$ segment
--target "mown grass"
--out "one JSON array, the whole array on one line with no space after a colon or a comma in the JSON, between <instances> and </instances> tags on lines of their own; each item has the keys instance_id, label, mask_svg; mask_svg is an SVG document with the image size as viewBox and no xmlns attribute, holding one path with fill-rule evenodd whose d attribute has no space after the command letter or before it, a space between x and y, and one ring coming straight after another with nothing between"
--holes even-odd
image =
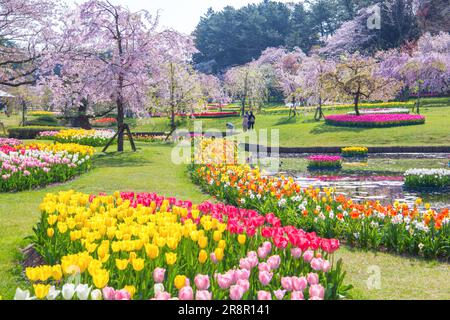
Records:
<instances>
[{"instance_id":1,"label":"mown grass","mask_svg":"<svg viewBox=\"0 0 450 320\"><path fill-rule=\"evenodd\" d=\"M171 160L171 145L138 143L139 150L135 153L128 151L122 154L117 153L99 154L95 157L93 170L65 184L55 185L43 189L16 193L0 193L0 294L5 298L12 298L16 287L24 284L19 263L19 249L28 243L24 238L31 235L33 226L38 220L40 215L38 207L46 193L72 189L86 193L111 192L118 190L125 191L139 191L156 192L163 195L192 200L198 204L210 197L202 193L188 178L186 166L173 164ZM411 259L388 254L367 252L343 247L336 256L343 258L344 266L348 273L346 282L354 284L355 288L352 292L352 298L361 299L445 299L450 297L450 285L448 281L450 274L449 264ZM379 266L382 273L381 290L368 290L365 281L369 276L366 268L373 265Z\"/></svg>"},{"instance_id":2,"label":"mown grass","mask_svg":"<svg viewBox=\"0 0 450 320\"><path fill-rule=\"evenodd\" d=\"M422 125L407 126L386 128L350 128L330 126L321 121L316 123L313 112L290 118L286 115L256 115L256 130L269 129L269 134L272 129L279 130L279 144L283 147L343 146L359 145L366 146L433 146L450 145L450 106L431 108L423 108L421 112L426 118L426 123ZM202 130L208 130L225 131L227 122L233 123L236 129L240 129L242 120L238 117L218 119L201 119ZM132 130L139 131L168 131L169 120L165 118L152 118L138 121L138 125ZM179 128L194 129L194 121L184 121L180 123ZM337 110L326 114L347 112L350 110Z\"/></svg>"}]
</instances>

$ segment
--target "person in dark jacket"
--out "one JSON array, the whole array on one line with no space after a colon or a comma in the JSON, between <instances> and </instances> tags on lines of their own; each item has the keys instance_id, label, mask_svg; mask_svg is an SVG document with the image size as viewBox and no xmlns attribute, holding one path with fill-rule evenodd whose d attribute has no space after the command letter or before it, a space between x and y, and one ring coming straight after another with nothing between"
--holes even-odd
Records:
<instances>
[{"instance_id":1,"label":"person in dark jacket","mask_svg":"<svg viewBox=\"0 0 450 320\"><path fill-rule=\"evenodd\" d=\"M248 124L249 122L248 128L249 126L249 130L253 130L254 128L255 123L256 119L256 118L252 111L251 111L249 115L249 120Z\"/></svg>"}]
</instances>

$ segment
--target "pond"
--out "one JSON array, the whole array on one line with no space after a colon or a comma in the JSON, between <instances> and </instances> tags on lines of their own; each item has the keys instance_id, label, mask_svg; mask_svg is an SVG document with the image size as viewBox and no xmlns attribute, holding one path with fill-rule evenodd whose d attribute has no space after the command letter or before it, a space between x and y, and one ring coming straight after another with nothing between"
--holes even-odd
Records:
<instances>
[{"instance_id":1,"label":"pond","mask_svg":"<svg viewBox=\"0 0 450 320\"><path fill-rule=\"evenodd\" d=\"M436 209L450 208L450 190L435 191L431 190L421 191L408 190L404 188L403 173L409 168L443 168L448 167L448 154L381 154L371 155L363 161L352 161L344 159L342 169L333 172L308 171L307 166L306 154L300 155L289 155L280 159L280 174L293 177L303 187L313 186L318 188L333 187L338 194L343 194L356 201L377 200L384 204L392 203L398 200L405 203L412 204L419 197Z\"/></svg>"}]
</instances>

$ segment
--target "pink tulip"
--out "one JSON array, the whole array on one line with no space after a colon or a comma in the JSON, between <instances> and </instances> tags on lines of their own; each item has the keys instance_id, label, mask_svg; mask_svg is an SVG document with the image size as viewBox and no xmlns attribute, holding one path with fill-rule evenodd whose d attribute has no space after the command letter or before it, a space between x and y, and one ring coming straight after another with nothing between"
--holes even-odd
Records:
<instances>
[{"instance_id":1,"label":"pink tulip","mask_svg":"<svg viewBox=\"0 0 450 320\"><path fill-rule=\"evenodd\" d=\"M265 249L268 252L266 253L270 253L272 249L272 245L271 242L267 241L265 241L262 245Z\"/></svg>"},{"instance_id":2,"label":"pink tulip","mask_svg":"<svg viewBox=\"0 0 450 320\"><path fill-rule=\"evenodd\" d=\"M264 262L260 263L259 262L258 269L260 271L265 271L270 272L271 270L270 266L268 266L270 265Z\"/></svg>"},{"instance_id":3,"label":"pink tulip","mask_svg":"<svg viewBox=\"0 0 450 320\"><path fill-rule=\"evenodd\" d=\"M218 261L214 252L213 251L210 255L210 258L213 263L216 264L218 263Z\"/></svg>"},{"instance_id":4,"label":"pink tulip","mask_svg":"<svg viewBox=\"0 0 450 320\"><path fill-rule=\"evenodd\" d=\"M245 294L245 289L238 285L234 285L230 287L230 299L233 300L241 300L244 294Z\"/></svg>"},{"instance_id":5,"label":"pink tulip","mask_svg":"<svg viewBox=\"0 0 450 320\"><path fill-rule=\"evenodd\" d=\"M241 269L245 269L251 271L252 267L251 263L248 258L241 258L240 261L239 266Z\"/></svg>"},{"instance_id":6,"label":"pink tulip","mask_svg":"<svg viewBox=\"0 0 450 320\"><path fill-rule=\"evenodd\" d=\"M317 274L315 273L309 273L307 276L307 282L311 285L317 285L319 282L319 278Z\"/></svg>"},{"instance_id":7,"label":"pink tulip","mask_svg":"<svg viewBox=\"0 0 450 320\"><path fill-rule=\"evenodd\" d=\"M247 254L247 258L257 258L257 253L254 251L249 251Z\"/></svg>"},{"instance_id":8,"label":"pink tulip","mask_svg":"<svg viewBox=\"0 0 450 320\"><path fill-rule=\"evenodd\" d=\"M165 274L166 270L163 268L156 268L153 273L153 278L155 282L156 283L160 283L164 282Z\"/></svg>"},{"instance_id":9,"label":"pink tulip","mask_svg":"<svg viewBox=\"0 0 450 320\"><path fill-rule=\"evenodd\" d=\"M302 291L293 291L291 294L291 300L304 300L304 296Z\"/></svg>"},{"instance_id":10,"label":"pink tulip","mask_svg":"<svg viewBox=\"0 0 450 320\"><path fill-rule=\"evenodd\" d=\"M323 286L319 284L315 284L310 286L309 291L310 300L314 297L323 300L325 291Z\"/></svg>"},{"instance_id":11,"label":"pink tulip","mask_svg":"<svg viewBox=\"0 0 450 320\"><path fill-rule=\"evenodd\" d=\"M199 274L195 276L194 281L195 284L198 290L205 290L209 289L210 283L209 276L207 275L203 275Z\"/></svg>"},{"instance_id":12,"label":"pink tulip","mask_svg":"<svg viewBox=\"0 0 450 320\"><path fill-rule=\"evenodd\" d=\"M293 292L294 291L302 291L307 287L308 283L306 278L304 277L292 277Z\"/></svg>"},{"instance_id":13,"label":"pink tulip","mask_svg":"<svg viewBox=\"0 0 450 320\"><path fill-rule=\"evenodd\" d=\"M281 280L281 284L284 289L288 291L292 291L293 287L292 278L290 277L282 277Z\"/></svg>"},{"instance_id":14,"label":"pink tulip","mask_svg":"<svg viewBox=\"0 0 450 320\"><path fill-rule=\"evenodd\" d=\"M269 253L266 249L265 247L259 247L257 251L258 251L258 257L261 259L265 259L266 257Z\"/></svg>"},{"instance_id":15,"label":"pink tulip","mask_svg":"<svg viewBox=\"0 0 450 320\"><path fill-rule=\"evenodd\" d=\"M258 276L259 280L263 286L267 286L270 282L272 279L273 275L274 274L266 271L260 271Z\"/></svg>"},{"instance_id":16,"label":"pink tulip","mask_svg":"<svg viewBox=\"0 0 450 320\"><path fill-rule=\"evenodd\" d=\"M280 265L281 261L281 259L279 255L274 255L270 257L269 257L267 261L272 271L273 270L278 269Z\"/></svg>"},{"instance_id":17,"label":"pink tulip","mask_svg":"<svg viewBox=\"0 0 450 320\"><path fill-rule=\"evenodd\" d=\"M314 252L310 250L308 250L304 252L303 257L304 261L306 262L310 262L314 256Z\"/></svg>"},{"instance_id":18,"label":"pink tulip","mask_svg":"<svg viewBox=\"0 0 450 320\"><path fill-rule=\"evenodd\" d=\"M185 286L179 290L178 298L181 300L192 300L194 299L194 295L192 287L188 286Z\"/></svg>"},{"instance_id":19,"label":"pink tulip","mask_svg":"<svg viewBox=\"0 0 450 320\"><path fill-rule=\"evenodd\" d=\"M328 260L324 260L322 266L322 271L325 272L325 273L330 271L331 267L331 265L329 261Z\"/></svg>"},{"instance_id":20,"label":"pink tulip","mask_svg":"<svg viewBox=\"0 0 450 320\"><path fill-rule=\"evenodd\" d=\"M217 280L220 287L220 288L224 289L228 289L232 284L233 283L233 279L230 275L224 274L225 275L219 274L217 276Z\"/></svg>"},{"instance_id":21,"label":"pink tulip","mask_svg":"<svg viewBox=\"0 0 450 320\"><path fill-rule=\"evenodd\" d=\"M259 292L258 290L257 296L257 300L272 300L272 298L270 292L261 290Z\"/></svg>"},{"instance_id":22,"label":"pink tulip","mask_svg":"<svg viewBox=\"0 0 450 320\"><path fill-rule=\"evenodd\" d=\"M311 266L313 270L317 271L322 270L322 266L323 260L320 258L313 258L310 263Z\"/></svg>"},{"instance_id":23,"label":"pink tulip","mask_svg":"<svg viewBox=\"0 0 450 320\"><path fill-rule=\"evenodd\" d=\"M196 300L212 300L212 293L206 290L199 290L196 292L195 299Z\"/></svg>"},{"instance_id":24,"label":"pink tulip","mask_svg":"<svg viewBox=\"0 0 450 320\"><path fill-rule=\"evenodd\" d=\"M170 300L171 298L171 297L170 293L166 292L158 292L155 297L154 300Z\"/></svg>"},{"instance_id":25,"label":"pink tulip","mask_svg":"<svg viewBox=\"0 0 450 320\"><path fill-rule=\"evenodd\" d=\"M248 280L250 276L250 271L246 269L239 269L235 271L236 278L239 280Z\"/></svg>"},{"instance_id":26,"label":"pink tulip","mask_svg":"<svg viewBox=\"0 0 450 320\"><path fill-rule=\"evenodd\" d=\"M130 300L131 298L130 294L127 290L123 289L115 292L115 299L113 300Z\"/></svg>"},{"instance_id":27,"label":"pink tulip","mask_svg":"<svg viewBox=\"0 0 450 320\"><path fill-rule=\"evenodd\" d=\"M102 289L103 296L104 300L114 300L115 298L115 290L113 288L109 287L106 287Z\"/></svg>"},{"instance_id":28,"label":"pink tulip","mask_svg":"<svg viewBox=\"0 0 450 320\"><path fill-rule=\"evenodd\" d=\"M243 280L241 279L237 281L237 285L241 286L244 290L246 293L249 290L250 286L250 282L247 280Z\"/></svg>"},{"instance_id":29,"label":"pink tulip","mask_svg":"<svg viewBox=\"0 0 450 320\"><path fill-rule=\"evenodd\" d=\"M286 293L286 290L280 290L282 289L274 291L274 294L278 301L279 300L283 300L284 297Z\"/></svg>"},{"instance_id":30,"label":"pink tulip","mask_svg":"<svg viewBox=\"0 0 450 320\"><path fill-rule=\"evenodd\" d=\"M302 250L299 248L292 248L291 250L291 254L294 259L296 259L300 258L302 254Z\"/></svg>"}]
</instances>

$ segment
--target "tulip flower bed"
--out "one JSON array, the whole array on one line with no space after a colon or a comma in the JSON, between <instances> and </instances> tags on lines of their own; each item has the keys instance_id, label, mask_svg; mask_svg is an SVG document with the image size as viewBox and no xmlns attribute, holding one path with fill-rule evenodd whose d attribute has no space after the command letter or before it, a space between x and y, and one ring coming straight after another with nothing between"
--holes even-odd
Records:
<instances>
[{"instance_id":1,"label":"tulip flower bed","mask_svg":"<svg viewBox=\"0 0 450 320\"><path fill-rule=\"evenodd\" d=\"M72 144L56 144L52 145L38 144L32 145L23 145L12 147L8 145L0 145L0 191L18 191L35 188L57 182L62 182L67 180L90 169L91 165L91 157L94 152L94 148Z\"/></svg>"},{"instance_id":2,"label":"tulip flower bed","mask_svg":"<svg viewBox=\"0 0 450 320\"><path fill-rule=\"evenodd\" d=\"M360 114L408 114L410 113L409 109L405 108L375 108L371 109L363 109L359 110ZM350 115L354 115L356 114L353 110L353 112L346 113Z\"/></svg>"},{"instance_id":3,"label":"tulip flower bed","mask_svg":"<svg viewBox=\"0 0 450 320\"><path fill-rule=\"evenodd\" d=\"M72 129L66 129L68 130L52 131L48 131L40 132L36 139L47 140L53 140L62 143L75 143L95 147L105 146L112 137L114 136L115 132L111 130L94 130Z\"/></svg>"},{"instance_id":4,"label":"tulip flower bed","mask_svg":"<svg viewBox=\"0 0 450 320\"><path fill-rule=\"evenodd\" d=\"M338 299L351 287L343 285L344 276L341 261L334 263L333 254L340 247L337 239L325 239L291 226L282 226L280 220L273 215L262 216L255 211L242 209L222 204L203 203L197 206L188 201L181 201L147 193L115 193L111 195L102 194L97 196L68 191L55 194L47 194L40 207L42 213L40 221L35 227L33 240L35 248L49 265L26 268L25 275L33 285L34 297L26 290L16 289L16 299L96 299L117 300L130 299L231 300L306 299L313 300Z\"/></svg>"},{"instance_id":5,"label":"tulip flower bed","mask_svg":"<svg viewBox=\"0 0 450 320\"><path fill-rule=\"evenodd\" d=\"M24 143L20 140L11 138L1 138L0 136L0 146L8 146L13 147L18 146Z\"/></svg>"},{"instance_id":6,"label":"tulip flower bed","mask_svg":"<svg viewBox=\"0 0 450 320\"><path fill-rule=\"evenodd\" d=\"M201 112L203 113L184 114L177 114L180 116L188 116L196 118L220 118L235 117L240 115L240 113L238 112Z\"/></svg>"},{"instance_id":7,"label":"tulip flower bed","mask_svg":"<svg viewBox=\"0 0 450 320\"><path fill-rule=\"evenodd\" d=\"M367 157L368 155L368 148L364 147L345 147L341 149L341 156L344 157Z\"/></svg>"},{"instance_id":8,"label":"tulip flower bed","mask_svg":"<svg viewBox=\"0 0 450 320\"><path fill-rule=\"evenodd\" d=\"M117 119L115 118L100 118L94 120L93 123L94 126L103 127L107 127L112 126L117 124Z\"/></svg>"},{"instance_id":9,"label":"tulip flower bed","mask_svg":"<svg viewBox=\"0 0 450 320\"><path fill-rule=\"evenodd\" d=\"M336 238L344 240L350 245L371 249L377 249L386 248L394 252L414 254L430 258L439 257L448 259L450 255L450 214L448 208L437 211L431 209L429 204L422 205L421 199L417 199L416 203L413 207L397 202L391 205L382 205L376 201L369 201L362 203L357 203L342 195L334 194L334 190L330 188L318 189L311 187L303 188L291 178L265 176L257 169L253 169L244 165L197 165L191 167L191 176L194 182L198 184L207 192L231 204L257 210L263 213L272 212L284 223L291 224L309 231L315 231L319 236Z\"/></svg>"},{"instance_id":10,"label":"tulip flower bed","mask_svg":"<svg viewBox=\"0 0 450 320\"><path fill-rule=\"evenodd\" d=\"M412 189L429 188L442 189L450 187L450 169L411 169L406 171L404 175L405 179L405 186Z\"/></svg>"},{"instance_id":11,"label":"tulip flower bed","mask_svg":"<svg viewBox=\"0 0 450 320\"><path fill-rule=\"evenodd\" d=\"M311 170L333 170L342 168L342 157L338 156L316 155L315 156L311 156L307 158L308 162L308 169Z\"/></svg>"},{"instance_id":12,"label":"tulip flower bed","mask_svg":"<svg viewBox=\"0 0 450 320\"><path fill-rule=\"evenodd\" d=\"M371 128L380 127L386 127L399 126L414 125L425 124L425 117L421 115L397 114L362 114L358 116L354 115L339 114L337 115L331 115L325 117L325 122L330 125L352 127L367 127Z\"/></svg>"}]
</instances>

